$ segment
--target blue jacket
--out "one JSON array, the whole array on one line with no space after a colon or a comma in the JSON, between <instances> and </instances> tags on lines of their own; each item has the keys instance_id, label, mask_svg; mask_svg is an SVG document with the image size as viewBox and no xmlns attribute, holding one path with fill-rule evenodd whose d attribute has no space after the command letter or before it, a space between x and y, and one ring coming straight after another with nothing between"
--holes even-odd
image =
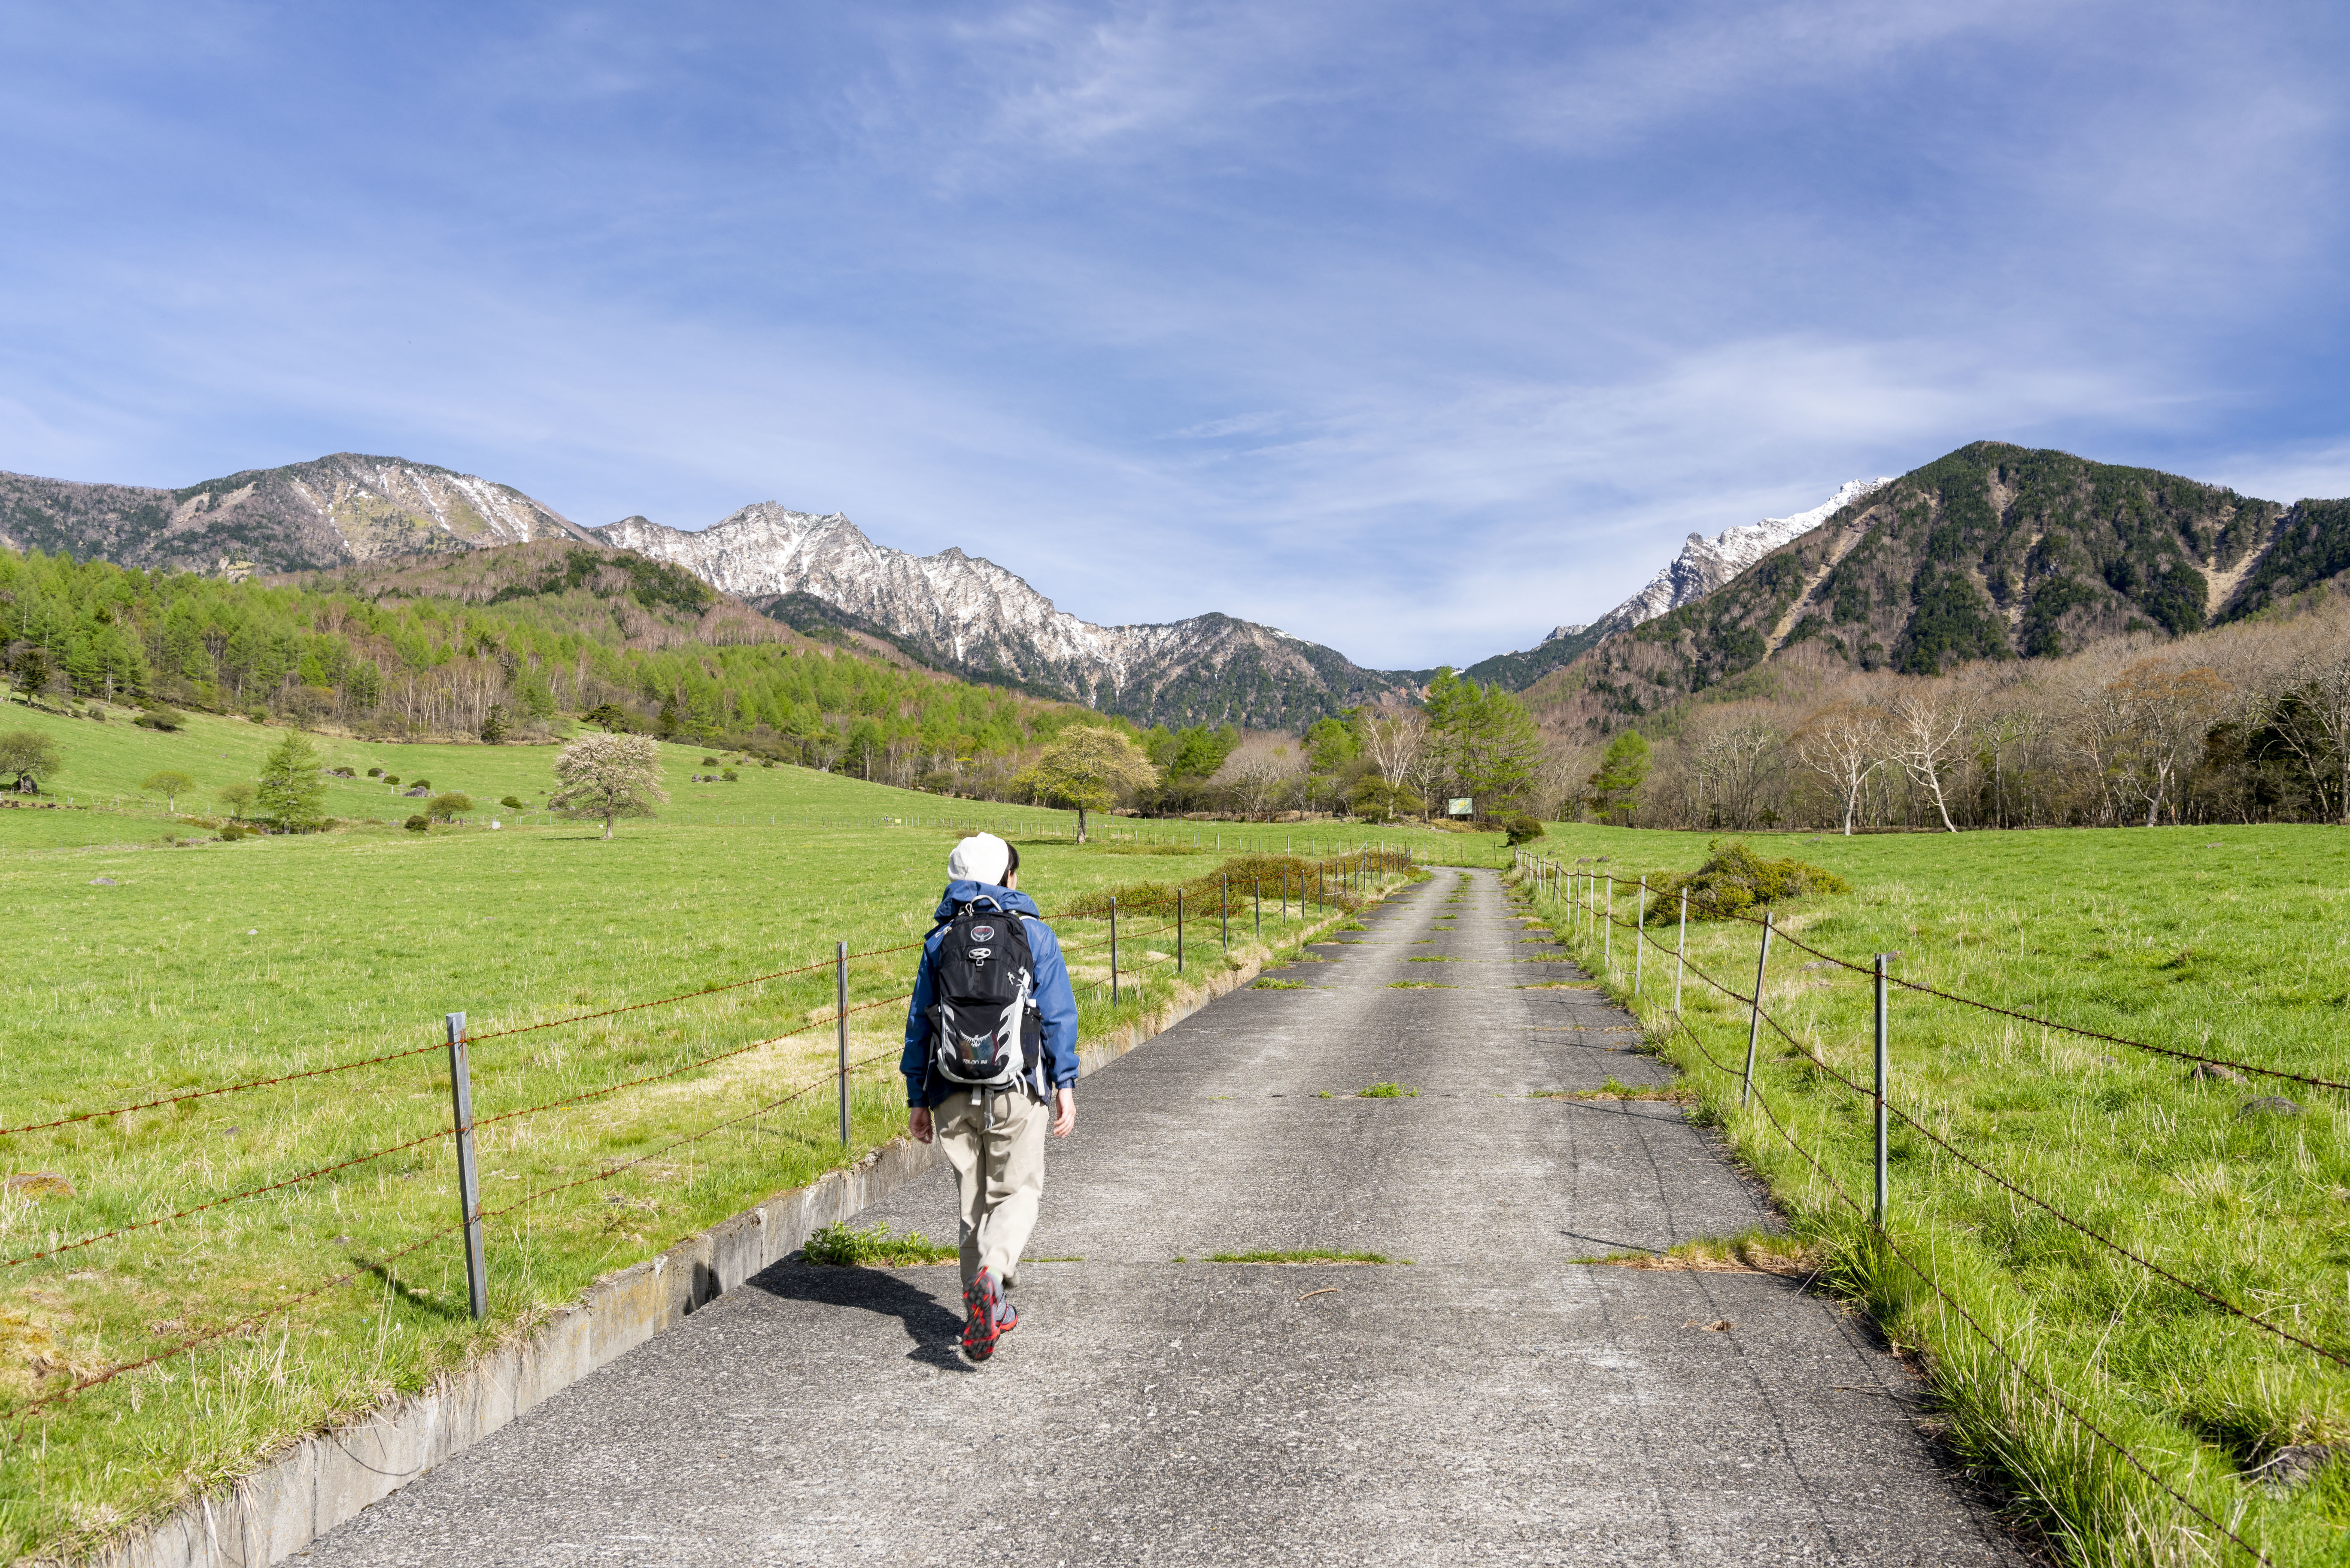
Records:
<instances>
[{"instance_id":1,"label":"blue jacket","mask_svg":"<svg viewBox=\"0 0 2350 1568\"><path fill-rule=\"evenodd\" d=\"M1033 996L1042 1023L1043 1072L1052 1088L1073 1086L1079 1075L1077 1006L1055 936L1026 894L992 885L960 879L948 885L934 917L941 926L927 938L910 1002L901 1064L909 1106L935 1106L958 1091L953 1085L931 1083L931 1008L935 1002L933 961L947 923L962 905L981 897L992 898L1004 911L1023 917L1032 956Z\"/></svg>"}]
</instances>

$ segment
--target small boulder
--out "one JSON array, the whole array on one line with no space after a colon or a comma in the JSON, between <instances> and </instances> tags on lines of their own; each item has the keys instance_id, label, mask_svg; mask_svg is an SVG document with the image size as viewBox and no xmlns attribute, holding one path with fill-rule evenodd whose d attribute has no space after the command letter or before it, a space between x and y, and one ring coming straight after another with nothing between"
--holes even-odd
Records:
<instances>
[{"instance_id":1,"label":"small boulder","mask_svg":"<svg viewBox=\"0 0 2350 1568\"><path fill-rule=\"evenodd\" d=\"M2206 1082L2221 1082L2240 1084L2248 1082L2245 1075L2234 1069L2215 1062L2199 1062L2187 1074L2190 1081Z\"/></svg>"},{"instance_id":2,"label":"small boulder","mask_svg":"<svg viewBox=\"0 0 2350 1568\"><path fill-rule=\"evenodd\" d=\"M114 878L104 877L92 878L89 885L104 887L111 887L119 885Z\"/></svg>"},{"instance_id":3,"label":"small boulder","mask_svg":"<svg viewBox=\"0 0 2350 1568\"><path fill-rule=\"evenodd\" d=\"M2238 1119L2247 1119L2268 1116L2300 1116L2305 1114L2303 1106L2290 1099L2277 1096L2262 1096L2246 1102L2238 1112Z\"/></svg>"},{"instance_id":4,"label":"small boulder","mask_svg":"<svg viewBox=\"0 0 2350 1568\"><path fill-rule=\"evenodd\" d=\"M2315 1443L2304 1443L2284 1446L2244 1477L2278 1491L2290 1491L2307 1482L2336 1458L2340 1450L2334 1446Z\"/></svg>"},{"instance_id":5,"label":"small boulder","mask_svg":"<svg viewBox=\"0 0 2350 1568\"><path fill-rule=\"evenodd\" d=\"M76 1189L68 1179L61 1173L47 1171L13 1173L6 1178L4 1185L7 1192L27 1197L77 1197Z\"/></svg>"}]
</instances>

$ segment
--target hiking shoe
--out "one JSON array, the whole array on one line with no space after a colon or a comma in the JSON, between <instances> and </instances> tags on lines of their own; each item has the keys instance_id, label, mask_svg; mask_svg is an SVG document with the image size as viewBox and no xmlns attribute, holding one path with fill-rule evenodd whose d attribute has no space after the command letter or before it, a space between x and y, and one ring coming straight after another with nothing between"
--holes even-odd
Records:
<instances>
[{"instance_id":1,"label":"hiking shoe","mask_svg":"<svg viewBox=\"0 0 2350 1568\"><path fill-rule=\"evenodd\" d=\"M960 1336L962 1349L973 1361L983 1361L991 1356L1002 1331L1001 1323L1005 1314L1001 1293L992 1271L983 1264L966 1286L963 1298L968 1318Z\"/></svg>"}]
</instances>

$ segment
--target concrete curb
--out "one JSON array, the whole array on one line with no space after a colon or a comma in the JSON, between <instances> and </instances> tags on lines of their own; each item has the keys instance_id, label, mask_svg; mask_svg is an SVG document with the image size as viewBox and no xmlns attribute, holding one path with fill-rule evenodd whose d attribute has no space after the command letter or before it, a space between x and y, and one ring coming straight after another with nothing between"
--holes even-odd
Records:
<instances>
[{"instance_id":1,"label":"concrete curb","mask_svg":"<svg viewBox=\"0 0 2350 1568\"><path fill-rule=\"evenodd\" d=\"M800 1249L816 1230L854 1216L938 1164L937 1148L899 1138L803 1188L779 1193L641 1263L602 1279L531 1334L442 1377L432 1387L301 1440L224 1493L196 1498L138 1534L82 1560L93 1568L263 1568L283 1561L409 1481L493 1434L527 1411ZM1210 975L1154 1013L1080 1048L1080 1075L1089 1075L1262 973L1263 960ZM1337 911L1301 934L1301 946L1348 918Z\"/></svg>"}]
</instances>

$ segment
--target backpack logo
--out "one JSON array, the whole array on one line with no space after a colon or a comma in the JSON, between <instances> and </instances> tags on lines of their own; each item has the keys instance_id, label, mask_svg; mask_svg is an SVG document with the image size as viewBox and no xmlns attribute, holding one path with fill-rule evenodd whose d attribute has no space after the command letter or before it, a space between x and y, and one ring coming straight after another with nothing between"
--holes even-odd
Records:
<instances>
[{"instance_id":1,"label":"backpack logo","mask_svg":"<svg viewBox=\"0 0 2350 1568\"><path fill-rule=\"evenodd\" d=\"M969 935L972 940L982 942L991 941L996 933L993 926L982 925L974 925L969 929Z\"/></svg>"}]
</instances>

